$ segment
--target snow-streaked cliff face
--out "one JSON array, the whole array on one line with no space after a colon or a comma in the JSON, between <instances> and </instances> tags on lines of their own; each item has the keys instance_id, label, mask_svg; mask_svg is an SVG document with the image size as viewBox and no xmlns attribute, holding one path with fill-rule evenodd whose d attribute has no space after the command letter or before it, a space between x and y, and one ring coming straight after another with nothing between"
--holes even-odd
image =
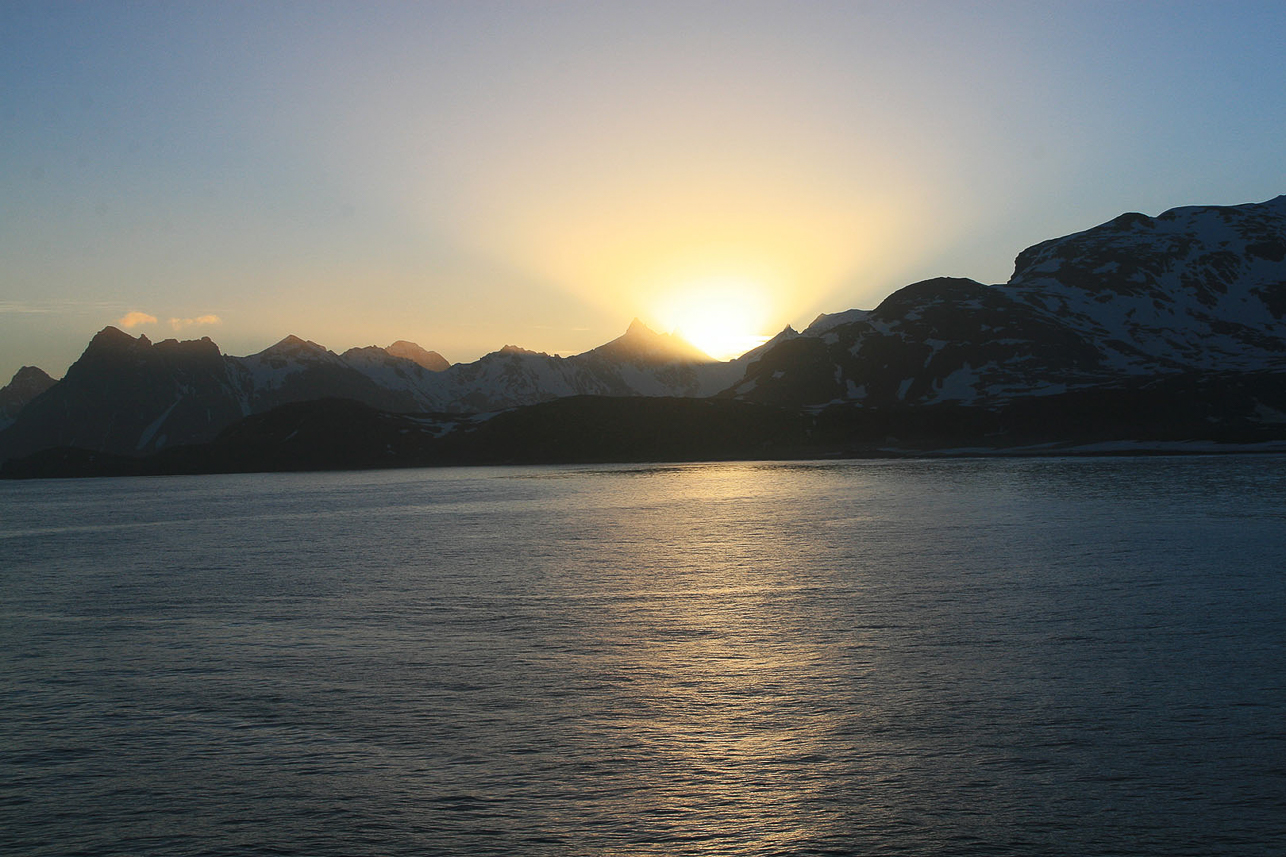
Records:
<instances>
[{"instance_id":1,"label":"snow-streaked cliff face","mask_svg":"<svg viewBox=\"0 0 1286 857\"><path fill-rule=\"evenodd\" d=\"M1095 343L1115 369L1133 373L1149 373L1168 368L1243 370L1278 365L1286 356L1286 195L1264 203L1229 207L1188 207L1172 209L1155 218L1130 213L1084 232L1036 245L1018 256L1013 277L1001 288L1017 300L1054 316Z\"/></svg>"}]
</instances>

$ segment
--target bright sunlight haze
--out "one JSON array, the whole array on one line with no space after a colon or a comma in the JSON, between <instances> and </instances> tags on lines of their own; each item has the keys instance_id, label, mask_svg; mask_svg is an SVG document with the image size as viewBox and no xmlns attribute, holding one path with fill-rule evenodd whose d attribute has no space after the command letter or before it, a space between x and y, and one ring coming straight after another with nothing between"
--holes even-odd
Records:
<instances>
[{"instance_id":1,"label":"bright sunlight haze","mask_svg":"<svg viewBox=\"0 0 1286 857\"><path fill-rule=\"evenodd\" d=\"M658 301L654 313L665 330L674 332L709 355L720 360L732 359L760 345L770 337L760 333L773 320L762 286L730 279L722 281L695 282L678 288Z\"/></svg>"}]
</instances>

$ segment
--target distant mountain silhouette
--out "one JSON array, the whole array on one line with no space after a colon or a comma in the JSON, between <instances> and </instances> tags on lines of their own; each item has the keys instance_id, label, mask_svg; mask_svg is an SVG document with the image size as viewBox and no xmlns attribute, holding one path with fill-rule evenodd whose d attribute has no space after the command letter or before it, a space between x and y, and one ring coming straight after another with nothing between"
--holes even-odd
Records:
<instances>
[{"instance_id":1,"label":"distant mountain silhouette","mask_svg":"<svg viewBox=\"0 0 1286 857\"><path fill-rule=\"evenodd\" d=\"M34 399L55 384L55 380L42 370L33 366L23 366L15 374L9 384L0 389L0 431L12 424L21 410Z\"/></svg>"},{"instance_id":2,"label":"distant mountain silhouette","mask_svg":"<svg viewBox=\"0 0 1286 857\"><path fill-rule=\"evenodd\" d=\"M742 364L716 362L678 337L655 333L636 320L622 337L583 354L565 358L507 346L472 363L447 366L441 356L403 340L386 349L375 347L355 348L338 355L315 342L291 335L260 352L244 357L224 356L211 340L151 343L146 336L133 337L111 326L98 333L64 379L54 384L36 405L15 413L10 428L0 432L0 461L48 447L71 446L123 455L145 455L175 444L205 443L236 420L294 402L340 396L389 412L476 412L493 411L575 395L646 396L704 396L719 392L742 375Z\"/></svg>"},{"instance_id":3,"label":"distant mountain silhouette","mask_svg":"<svg viewBox=\"0 0 1286 857\"><path fill-rule=\"evenodd\" d=\"M1018 255L1013 276L1000 286L944 276L896 290L875 308L820 315L803 333L787 328L763 346L733 361L716 362L677 336L655 333L636 319L621 338L567 359L508 346L470 363L452 365L410 343L347 350L342 356L293 335L248 358L225 357L210 340L153 343L106 327L63 379L26 401L0 435L0 461L55 447L83 451L51 453L39 460L83 463L85 455L143 456L163 450L175 469L199 470L201 457L215 455L225 468L270 468L272 454L308 467L328 466L320 449L335 448L336 462L357 459L320 440L307 454L288 452L302 441L273 443L263 426L280 424L276 409L298 403L288 414L311 414L358 446L374 437L393 450L361 464L638 459L656 455L747 456L878 454L967 446L990 449L1115 442L1259 444L1286 440L1286 198L1228 207L1184 207L1153 217L1130 213L1083 232L1035 245ZM751 424L792 413L797 434L762 436ZM348 405L302 405L337 397L361 404L364 422L340 419ZM205 453L167 452L177 444L200 444ZM675 405L674 400L718 396L707 404ZM414 449L380 433L390 424ZM395 414L437 414L416 419Z\"/></svg>"}]
</instances>

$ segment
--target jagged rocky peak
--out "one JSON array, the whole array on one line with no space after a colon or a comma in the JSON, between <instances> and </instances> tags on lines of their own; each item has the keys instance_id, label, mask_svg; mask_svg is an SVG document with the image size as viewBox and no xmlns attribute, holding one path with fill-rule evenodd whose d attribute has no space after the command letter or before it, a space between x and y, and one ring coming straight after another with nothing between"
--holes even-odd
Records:
<instances>
[{"instance_id":1,"label":"jagged rocky peak","mask_svg":"<svg viewBox=\"0 0 1286 857\"><path fill-rule=\"evenodd\" d=\"M634 318L623 335L586 353L615 361L643 364L672 363L710 363L719 362L676 333L664 334L655 332L638 318Z\"/></svg>"},{"instance_id":2,"label":"jagged rocky peak","mask_svg":"<svg viewBox=\"0 0 1286 857\"><path fill-rule=\"evenodd\" d=\"M68 376L76 376L85 371L96 372L114 366L136 366L149 365L158 360L179 365L186 365L196 361L222 360L221 350L208 336L197 340L179 340L172 338L153 343L143 334L136 338L112 326L107 326L94 336L80 357L68 370Z\"/></svg>"},{"instance_id":3,"label":"jagged rocky peak","mask_svg":"<svg viewBox=\"0 0 1286 857\"><path fill-rule=\"evenodd\" d=\"M134 337L113 326L107 326L94 335L79 358L67 369L66 378L75 378L86 374L95 375L125 367L138 366L151 362L154 356L154 346L145 335Z\"/></svg>"},{"instance_id":4,"label":"jagged rocky peak","mask_svg":"<svg viewBox=\"0 0 1286 857\"><path fill-rule=\"evenodd\" d=\"M415 343L405 340L398 340L383 350L392 356L410 360L427 370L435 372L445 371L451 364L441 355L434 351L427 350Z\"/></svg>"},{"instance_id":5,"label":"jagged rocky peak","mask_svg":"<svg viewBox=\"0 0 1286 857\"><path fill-rule=\"evenodd\" d=\"M518 356L537 356L544 357L549 355L544 353L526 349L516 345L506 344L503 347L487 356L503 356L507 357Z\"/></svg>"},{"instance_id":6,"label":"jagged rocky peak","mask_svg":"<svg viewBox=\"0 0 1286 857\"><path fill-rule=\"evenodd\" d=\"M222 355L218 346L208 337L202 337L196 340L179 340L172 338L156 343L154 347L159 352L178 357L218 357Z\"/></svg>"},{"instance_id":7,"label":"jagged rocky peak","mask_svg":"<svg viewBox=\"0 0 1286 857\"><path fill-rule=\"evenodd\" d=\"M140 348L150 348L152 344L146 336L141 334L136 338L111 325L105 327L92 337L85 351L83 356L106 352L118 352Z\"/></svg>"}]
</instances>

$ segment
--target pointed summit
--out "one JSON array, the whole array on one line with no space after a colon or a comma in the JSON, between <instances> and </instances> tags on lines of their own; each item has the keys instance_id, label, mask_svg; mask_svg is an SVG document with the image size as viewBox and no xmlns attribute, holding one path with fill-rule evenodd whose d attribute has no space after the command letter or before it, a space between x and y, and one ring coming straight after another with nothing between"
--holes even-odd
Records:
<instances>
[{"instance_id":1,"label":"pointed summit","mask_svg":"<svg viewBox=\"0 0 1286 857\"><path fill-rule=\"evenodd\" d=\"M292 334L285 337L267 350L281 352L307 350L326 350L317 343L302 339Z\"/></svg>"},{"instance_id":2,"label":"pointed summit","mask_svg":"<svg viewBox=\"0 0 1286 857\"><path fill-rule=\"evenodd\" d=\"M741 365L747 365L761 358L779 344L798 338L801 334L794 330L792 326L788 324L777 334L767 341L737 357L730 362Z\"/></svg>"},{"instance_id":3,"label":"pointed summit","mask_svg":"<svg viewBox=\"0 0 1286 857\"><path fill-rule=\"evenodd\" d=\"M302 339L294 335L288 335L280 341L258 353L250 356L252 358L319 358L331 354L326 348L318 343Z\"/></svg>"}]
</instances>

